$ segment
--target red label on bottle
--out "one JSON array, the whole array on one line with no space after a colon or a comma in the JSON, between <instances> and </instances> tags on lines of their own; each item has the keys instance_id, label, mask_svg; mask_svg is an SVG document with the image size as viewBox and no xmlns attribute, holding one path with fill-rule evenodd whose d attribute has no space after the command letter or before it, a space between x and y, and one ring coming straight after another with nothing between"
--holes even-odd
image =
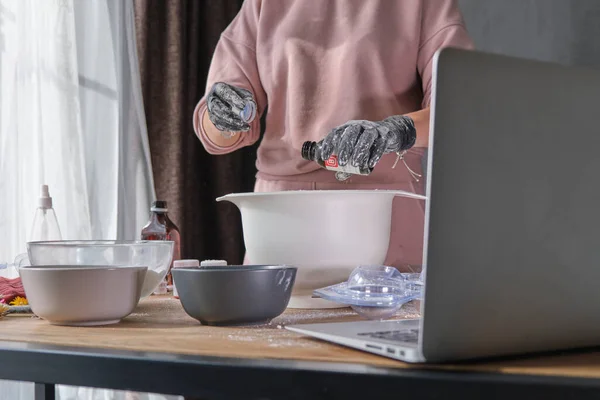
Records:
<instances>
[{"instance_id":1,"label":"red label on bottle","mask_svg":"<svg viewBox=\"0 0 600 400\"><path fill-rule=\"evenodd\" d=\"M325 161L326 168L327 167L337 168L339 165L337 156L333 155Z\"/></svg>"}]
</instances>

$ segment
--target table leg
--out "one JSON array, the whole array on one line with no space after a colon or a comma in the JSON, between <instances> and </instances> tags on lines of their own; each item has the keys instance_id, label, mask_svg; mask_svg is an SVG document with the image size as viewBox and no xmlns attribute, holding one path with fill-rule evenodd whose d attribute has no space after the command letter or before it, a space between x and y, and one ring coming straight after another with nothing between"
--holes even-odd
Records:
<instances>
[{"instance_id":1,"label":"table leg","mask_svg":"<svg viewBox=\"0 0 600 400\"><path fill-rule=\"evenodd\" d=\"M55 385L53 384L35 383L35 387L34 398L36 400L55 400Z\"/></svg>"}]
</instances>

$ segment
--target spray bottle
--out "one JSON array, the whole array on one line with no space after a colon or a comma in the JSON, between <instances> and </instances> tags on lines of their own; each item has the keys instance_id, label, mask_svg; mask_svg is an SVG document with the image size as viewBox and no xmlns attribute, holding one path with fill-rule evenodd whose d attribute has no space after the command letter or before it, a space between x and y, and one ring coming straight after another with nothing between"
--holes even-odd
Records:
<instances>
[{"instance_id":1,"label":"spray bottle","mask_svg":"<svg viewBox=\"0 0 600 400\"><path fill-rule=\"evenodd\" d=\"M36 211L31 231L29 237L29 241L43 241L60 240L62 239L60 230L54 209L53 210L52 199L49 194L49 190L48 185L41 185L41 192L38 207Z\"/></svg>"}]
</instances>

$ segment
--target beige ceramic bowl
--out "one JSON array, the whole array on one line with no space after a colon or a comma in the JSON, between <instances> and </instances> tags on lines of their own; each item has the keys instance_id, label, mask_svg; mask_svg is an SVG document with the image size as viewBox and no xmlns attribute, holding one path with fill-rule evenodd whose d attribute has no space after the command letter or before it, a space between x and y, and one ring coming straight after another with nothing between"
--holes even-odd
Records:
<instances>
[{"instance_id":1,"label":"beige ceramic bowl","mask_svg":"<svg viewBox=\"0 0 600 400\"><path fill-rule=\"evenodd\" d=\"M34 313L52 324L59 325L91 326L113 324L130 314L138 304L147 270L147 267L132 267L124 268L108 266L27 266L19 269L26 296Z\"/></svg>"}]
</instances>

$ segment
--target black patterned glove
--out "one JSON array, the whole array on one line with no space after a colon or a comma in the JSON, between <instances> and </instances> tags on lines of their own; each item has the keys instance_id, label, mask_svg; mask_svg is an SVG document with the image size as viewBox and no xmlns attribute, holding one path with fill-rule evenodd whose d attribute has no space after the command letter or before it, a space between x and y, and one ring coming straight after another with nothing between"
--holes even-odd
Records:
<instances>
[{"instance_id":1,"label":"black patterned glove","mask_svg":"<svg viewBox=\"0 0 600 400\"><path fill-rule=\"evenodd\" d=\"M362 120L354 120L333 129L323 140L321 157L324 162L335 153L338 157L339 163L342 167L350 162L353 167L373 168L385 153L395 153L409 149L414 145L416 138L416 131L413 120L406 116L392 116L378 122Z\"/></svg>"},{"instance_id":2,"label":"black patterned glove","mask_svg":"<svg viewBox=\"0 0 600 400\"><path fill-rule=\"evenodd\" d=\"M250 129L250 124L256 116L256 103L252 94L247 90L235 87L222 82L219 82L214 84L209 93L207 99L207 106L209 118L218 130L225 132L244 132Z\"/></svg>"}]
</instances>

